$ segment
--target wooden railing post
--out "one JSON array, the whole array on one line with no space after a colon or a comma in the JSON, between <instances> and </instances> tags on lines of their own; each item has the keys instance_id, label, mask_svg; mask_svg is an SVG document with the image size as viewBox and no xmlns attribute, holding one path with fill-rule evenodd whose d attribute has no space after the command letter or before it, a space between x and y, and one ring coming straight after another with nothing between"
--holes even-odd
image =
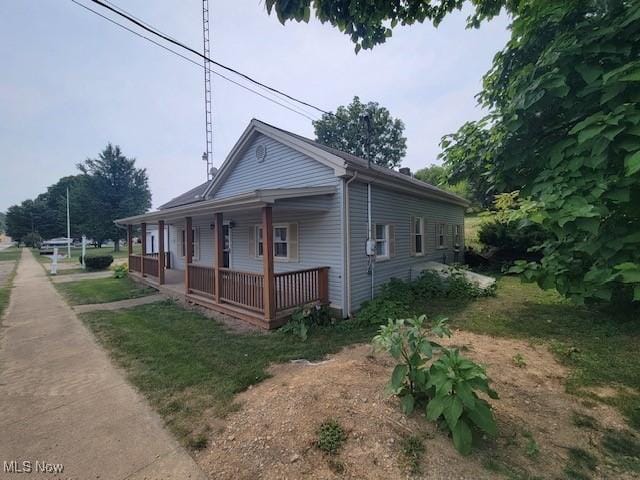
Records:
<instances>
[{"instance_id":1,"label":"wooden railing post","mask_svg":"<svg viewBox=\"0 0 640 480\"><path fill-rule=\"evenodd\" d=\"M273 255L274 251L273 240L273 231L272 206L266 206L262 208L262 228L263 250L263 268L264 316L265 320L269 325L275 318L275 293L274 270L274 260Z\"/></svg>"},{"instance_id":2,"label":"wooden railing post","mask_svg":"<svg viewBox=\"0 0 640 480\"><path fill-rule=\"evenodd\" d=\"M165 225L164 220L158 220L158 244L159 248L158 261L158 281L161 286L165 283L165 256L164 233Z\"/></svg>"},{"instance_id":3,"label":"wooden railing post","mask_svg":"<svg viewBox=\"0 0 640 480\"><path fill-rule=\"evenodd\" d=\"M142 222L144 223L141 223L141 239L142 253L141 270L141 274L144 278L145 275L144 260L145 255L146 257L146 223Z\"/></svg>"},{"instance_id":4,"label":"wooden railing post","mask_svg":"<svg viewBox=\"0 0 640 480\"><path fill-rule=\"evenodd\" d=\"M186 217L185 222L185 246L184 244L185 252L185 290L187 294L190 293L189 276L189 266L192 262L192 254L193 242L192 221L192 217Z\"/></svg>"},{"instance_id":5,"label":"wooden railing post","mask_svg":"<svg viewBox=\"0 0 640 480\"><path fill-rule=\"evenodd\" d=\"M319 271L319 293L320 303L324 305L329 304L329 296L328 285L329 281L328 276L328 267L322 267Z\"/></svg>"},{"instance_id":6,"label":"wooden railing post","mask_svg":"<svg viewBox=\"0 0 640 480\"><path fill-rule=\"evenodd\" d=\"M221 281L220 269L223 267L224 259L224 240L223 217L223 213L215 213L215 243L214 286L214 292L212 292L217 302L220 303Z\"/></svg>"},{"instance_id":7,"label":"wooden railing post","mask_svg":"<svg viewBox=\"0 0 640 480\"><path fill-rule=\"evenodd\" d=\"M131 256L133 252L133 243L132 245L133 240L132 237L133 229L131 224L127 224L127 234L128 256L128 264L129 272L131 272L132 271L131 266Z\"/></svg>"}]
</instances>

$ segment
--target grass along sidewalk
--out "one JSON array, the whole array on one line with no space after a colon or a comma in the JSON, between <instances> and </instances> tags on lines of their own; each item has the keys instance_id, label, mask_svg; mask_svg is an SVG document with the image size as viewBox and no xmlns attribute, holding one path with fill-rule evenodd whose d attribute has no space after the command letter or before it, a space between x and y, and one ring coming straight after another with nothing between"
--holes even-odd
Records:
<instances>
[{"instance_id":1,"label":"grass along sidewalk","mask_svg":"<svg viewBox=\"0 0 640 480\"><path fill-rule=\"evenodd\" d=\"M60 292L71 305L81 305L88 304L105 303L128 299L136 298L153 294L156 290L152 288L139 285L129 278L111 278L87 279L73 282L59 283L54 283L55 288Z\"/></svg>"},{"instance_id":2,"label":"grass along sidewalk","mask_svg":"<svg viewBox=\"0 0 640 480\"><path fill-rule=\"evenodd\" d=\"M94 256L110 255L113 256L114 260L128 257L128 252L126 246L120 248L118 252L114 251L113 247L103 247L97 248L88 246L86 249L86 253L87 257ZM81 255L82 251L81 247L71 247L71 257L69 258L65 257L58 260L59 263L79 263L79 259ZM42 263L49 264L51 260L50 256L40 254L38 249L32 249L32 251L37 260ZM141 254L141 244L133 245L133 254ZM60 254L66 255L66 248L63 247L58 250Z\"/></svg>"},{"instance_id":3,"label":"grass along sidewalk","mask_svg":"<svg viewBox=\"0 0 640 480\"><path fill-rule=\"evenodd\" d=\"M184 309L172 302L168 301L117 311L99 311L81 314L81 318L91 329L99 340L111 353L116 362L127 371L130 381L144 393L182 443L192 448L203 448L206 443L206 432L203 428L203 418L209 411L220 418L235 409L234 396L238 393L268 377L267 367L273 363L279 363L299 358L317 359L353 343L370 341L378 327L345 328L346 324L334 327L318 327L305 343L280 333L236 333L230 331L214 320Z\"/></svg>"},{"instance_id":4,"label":"grass along sidewalk","mask_svg":"<svg viewBox=\"0 0 640 480\"><path fill-rule=\"evenodd\" d=\"M17 261L20 257L21 253L21 249L14 246L12 246L7 248L0 251L0 261Z\"/></svg>"}]
</instances>

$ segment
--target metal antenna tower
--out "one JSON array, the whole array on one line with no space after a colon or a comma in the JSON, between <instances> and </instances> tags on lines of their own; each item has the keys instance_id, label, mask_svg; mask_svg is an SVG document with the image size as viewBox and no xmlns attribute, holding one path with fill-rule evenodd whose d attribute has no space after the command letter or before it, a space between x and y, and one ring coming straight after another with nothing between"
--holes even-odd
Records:
<instances>
[{"instance_id":1,"label":"metal antenna tower","mask_svg":"<svg viewBox=\"0 0 640 480\"><path fill-rule=\"evenodd\" d=\"M206 150L202 156L203 161L206 161L206 175L207 181L212 179L213 157L213 148L212 103L212 93L211 66L209 61L205 59L204 64L205 100L206 139ZM210 32L209 9L209 0L203 0L203 30L204 56L210 59Z\"/></svg>"}]
</instances>

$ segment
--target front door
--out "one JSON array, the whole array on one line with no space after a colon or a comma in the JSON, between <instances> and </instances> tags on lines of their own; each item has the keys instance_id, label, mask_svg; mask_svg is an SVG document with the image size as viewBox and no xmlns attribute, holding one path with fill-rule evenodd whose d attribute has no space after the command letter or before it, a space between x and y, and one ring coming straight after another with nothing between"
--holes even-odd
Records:
<instances>
[{"instance_id":1,"label":"front door","mask_svg":"<svg viewBox=\"0 0 640 480\"><path fill-rule=\"evenodd\" d=\"M231 230L228 224L224 224L223 227L224 242L223 253L223 268L230 268L231 241Z\"/></svg>"}]
</instances>

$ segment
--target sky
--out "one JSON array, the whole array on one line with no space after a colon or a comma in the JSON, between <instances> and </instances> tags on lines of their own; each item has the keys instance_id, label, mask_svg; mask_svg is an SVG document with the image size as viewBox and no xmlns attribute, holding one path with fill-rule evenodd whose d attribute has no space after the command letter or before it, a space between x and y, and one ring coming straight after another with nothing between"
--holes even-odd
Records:
<instances>
[{"instance_id":1,"label":"sky","mask_svg":"<svg viewBox=\"0 0 640 480\"><path fill-rule=\"evenodd\" d=\"M206 167L201 158L205 145L203 70L129 33L74 4L71 0L0 1L0 211L43 192L61 177L77 173L76 163L96 157L108 142L119 145L126 156L135 158L137 166L147 169L155 207L206 180ZM274 16L268 16L262 0L211 1L212 57L267 84L329 111L349 103L356 94L364 101L377 101L405 123L408 150L402 165L415 170L438 162L440 137L455 131L465 122L484 115L473 96L480 91L482 76L490 67L494 54L506 45L508 19L503 15L475 30L465 30L465 12L450 15L437 29L427 23L397 28L385 44L356 55L348 36L312 18L309 24L290 22L283 27ZM253 117L313 139L312 122L222 79L213 76L214 166L219 166ZM112 0L117 5L201 52L202 48L202 9L200 0ZM90 0L77 0L98 9Z\"/></svg>"}]
</instances>

